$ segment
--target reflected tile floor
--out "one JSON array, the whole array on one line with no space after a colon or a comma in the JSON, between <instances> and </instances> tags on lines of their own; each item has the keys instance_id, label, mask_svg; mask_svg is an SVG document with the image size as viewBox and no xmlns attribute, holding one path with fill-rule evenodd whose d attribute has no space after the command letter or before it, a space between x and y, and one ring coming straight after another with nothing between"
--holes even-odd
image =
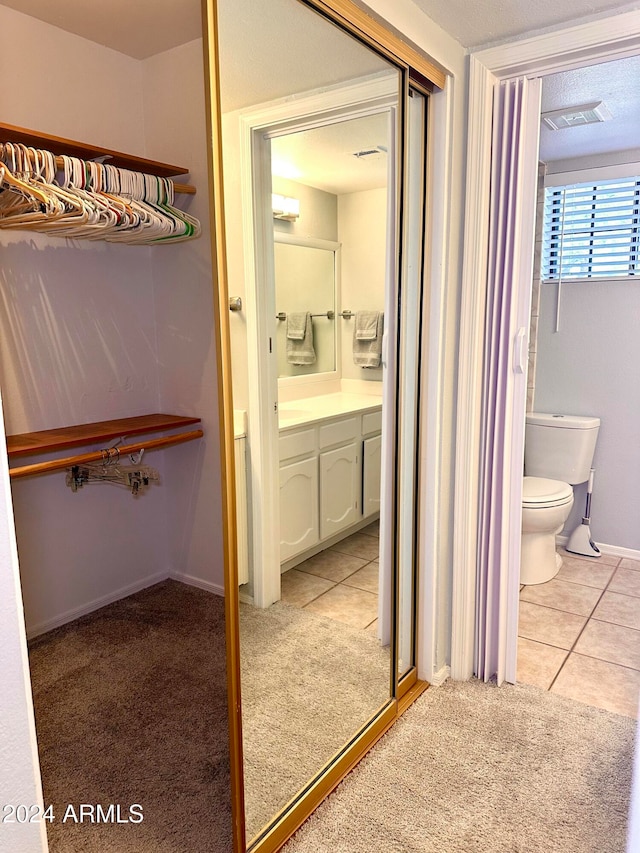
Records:
<instances>
[{"instance_id":1,"label":"reflected tile floor","mask_svg":"<svg viewBox=\"0 0 640 853\"><path fill-rule=\"evenodd\" d=\"M597 559L581 558L559 549L564 564L555 578L545 584L521 586L520 601L517 680L563 696L637 719L640 693L640 561L604 555Z\"/></svg>"},{"instance_id":2,"label":"reflected tile floor","mask_svg":"<svg viewBox=\"0 0 640 853\"><path fill-rule=\"evenodd\" d=\"M306 609L343 623L375 633L376 629L378 602L378 581L379 523L377 521L284 573L281 579L281 596L283 602Z\"/></svg>"}]
</instances>

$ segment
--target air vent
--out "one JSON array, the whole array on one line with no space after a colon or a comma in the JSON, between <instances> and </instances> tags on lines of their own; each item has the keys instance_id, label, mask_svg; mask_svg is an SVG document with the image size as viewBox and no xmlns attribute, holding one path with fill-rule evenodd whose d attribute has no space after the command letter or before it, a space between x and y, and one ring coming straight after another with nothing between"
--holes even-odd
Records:
<instances>
[{"instance_id":1,"label":"air vent","mask_svg":"<svg viewBox=\"0 0 640 853\"><path fill-rule=\"evenodd\" d=\"M552 130L581 126L602 122L612 118L611 114L603 102L600 101L571 107L566 107L562 109L543 112L542 119L545 125Z\"/></svg>"},{"instance_id":2,"label":"air vent","mask_svg":"<svg viewBox=\"0 0 640 853\"><path fill-rule=\"evenodd\" d=\"M378 157L382 154L386 154L387 150L385 146L379 145L373 148L365 149L355 152L353 152L353 156L360 159L365 158Z\"/></svg>"}]
</instances>

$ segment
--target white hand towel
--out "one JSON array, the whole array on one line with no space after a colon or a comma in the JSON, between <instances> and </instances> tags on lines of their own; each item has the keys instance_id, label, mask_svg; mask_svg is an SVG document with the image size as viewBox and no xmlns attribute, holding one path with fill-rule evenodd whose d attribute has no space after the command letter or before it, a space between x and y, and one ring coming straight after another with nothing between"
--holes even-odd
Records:
<instances>
[{"instance_id":1,"label":"white hand towel","mask_svg":"<svg viewBox=\"0 0 640 853\"><path fill-rule=\"evenodd\" d=\"M313 329L311 316L310 312L295 312L287 315L287 344L286 357L288 363L296 365L310 365L315 363L316 357L313 342ZM298 337L300 328L303 336Z\"/></svg>"},{"instance_id":2,"label":"white hand towel","mask_svg":"<svg viewBox=\"0 0 640 853\"><path fill-rule=\"evenodd\" d=\"M357 340L375 340L377 333L377 326L380 312L374 311L361 311L356 313L355 324L355 336Z\"/></svg>"},{"instance_id":3,"label":"white hand towel","mask_svg":"<svg viewBox=\"0 0 640 853\"><path fill-rule=\"evenodd\" d=\"M357 312L355 318L353 344L353 359L355 364L364 368L376 368L381 366L383 326L383 312ZM370 334L373 322L375 321L373 338ZM368 337L360 337L358 333L363 334Z\"/></svg>"},{"instance_id":4,"label":"white hand towel","mask_svg":"<svg viewBox=\"0 0 640 853\"><path fill-rule=\"evenodd\" d=\"M287 326L286 331L287 339L292 340L303 340L306 332L307 312L295 312L287 314Z\"/></svg>"}]
</instances>

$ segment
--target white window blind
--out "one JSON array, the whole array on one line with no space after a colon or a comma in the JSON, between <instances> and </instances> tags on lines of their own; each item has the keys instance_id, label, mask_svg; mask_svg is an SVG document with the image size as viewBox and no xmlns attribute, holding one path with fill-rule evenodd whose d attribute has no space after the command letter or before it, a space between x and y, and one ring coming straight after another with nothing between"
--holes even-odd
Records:
<instances>
[{"instance_id":1,"label":"white window blind","mask_svg":"<svg viewBox=\"0 0 640 853\"><path fill-rule=\"evenodd\" d=\"M610 277L624 277L640 275L640 176L599 182L545 188L545 196L541 278L545 280L561 280Z\"/></svg>"}]
</instances>

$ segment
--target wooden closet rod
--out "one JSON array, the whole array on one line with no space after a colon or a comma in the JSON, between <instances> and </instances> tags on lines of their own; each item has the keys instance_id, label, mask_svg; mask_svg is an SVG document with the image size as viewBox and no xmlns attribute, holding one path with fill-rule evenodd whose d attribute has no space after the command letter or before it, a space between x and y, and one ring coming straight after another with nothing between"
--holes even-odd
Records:
<instances>
[{"instance_id":1,"label":"wooden closet rod","mask_svg":"<svg viewBox=\"0 0 640 853\"><path fill-rule=\"evenodd\" d=\"M99 450L60 459L37 463L10 469L10 478L14 479L61 470L78 465L104 460L104 452ZM182 443L201 438L204 434L202 429L186 432L174 435L146 441L142 440L135 443L118 447L120 458L138 452L143 449L147 451ZM113 458L109 461L113 463Z\"/></svg>"}]
</instances>

